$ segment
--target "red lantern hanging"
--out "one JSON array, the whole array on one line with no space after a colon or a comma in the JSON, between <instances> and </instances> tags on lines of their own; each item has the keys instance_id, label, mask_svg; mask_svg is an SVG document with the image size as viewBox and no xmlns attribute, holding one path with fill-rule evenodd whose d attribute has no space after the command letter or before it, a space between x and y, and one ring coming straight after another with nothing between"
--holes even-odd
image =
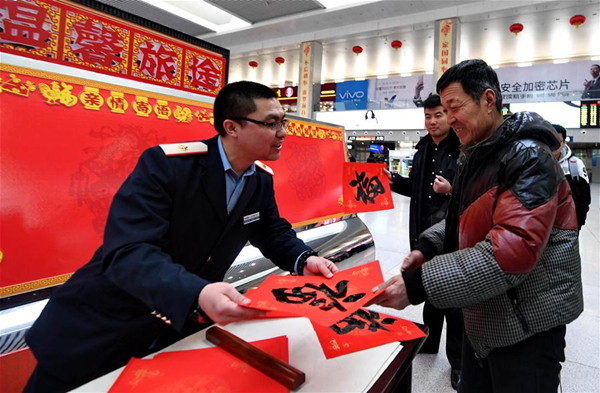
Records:
<instances>
[{"instance_id":1,"label":"red lantern hanging","mask_svg":"<svg viewBox=\"0 0 600 393\"><path fill-rule=\"evenodd\" d=\"M282 57L276 57L275 60L275 62L279 65L283 64L285 61L286 60Z\"/></svg>"},{"instance_id":2,"label":"red lantern hanging","mask_svg":"<svg viewBox=\"0 0 600 393\"><path fill-rule=\"evenodd\" d=\"M360 46L354 46L352 49L352 50L357 56L361 53L363 52L363 48Z\"/></svg>"},{"instance_id":3,"label":"red lantern hanging","mask_svg":"<svg viewBox=\"0 0 600 393\"><path fill-rule=\"evenodd\" d=\"M393 47L397 52L402 46L402 42L398 40L395 40L391 42L392 49Z\"/></svg>"},{"instance_id":4,"label":"red lantern hanging","mask_svg":"<svg viewBox=\"0 0 600 393\"><path fill-rule=\"evenodd\" d=\"M577 29L578 27L586 21L586 17L583 15L576 15L572 17L571 17L569 22L571 23L569 24L576 26Z\"/></svg>"},{"instance_id":5,"label":"red lantern hanging","mask_svg":"<svg viewBox=\"0 0 600 393\"><path fill-rule=\"evenodd\" d=\"M524 27L522 24L518 23L514 23L509 27L509 31L517 35L521 32L522 32Z\"/></svg>"},{"instance_id":6,"label":"red lantern hanging","mask_svg":"<svg viewBox=\"0 0 600 393\"><path fill-rule=\"evenodd\" d=\"M257 68L259 64L258 62L254 61L249 61L248 65L253 68Z\"/></svg>"}]
</instances>

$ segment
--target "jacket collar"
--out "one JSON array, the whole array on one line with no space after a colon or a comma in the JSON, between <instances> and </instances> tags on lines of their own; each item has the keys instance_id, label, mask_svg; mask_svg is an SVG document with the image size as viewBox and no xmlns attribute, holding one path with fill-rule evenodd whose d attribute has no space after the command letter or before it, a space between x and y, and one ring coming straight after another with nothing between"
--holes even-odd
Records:
<instances>
[{"instance_id":1,"label":"jacket collar","mask_svg":"<svg viewBox=\"0 0 600 393\"><path fill-rule=\"evenodd\" d=\"M242 193L233 211L228 216L227 211L225 191L225 177L224 168L218 148L218 135L203 142L208 146L208 153L199 157L199 164L203 169L201 173L201 181L206 196L222 221L229 221L233 224L249 202L257 186L258 170L253 175L248 177Z\"/></svg>"},{"instance_id":2,"label":"jacket collar","mask_svg":"<svg viewBox=\"0 0 600 393\"><path fill-rule=\"evenodd\" d=\"M201 173L201 180L203 188L207 198L210 202L219 217L222 221L227 221L227 210L225 192L225 185L224 170L218 148L217 141L218 135L212 138L204 141L208 148L207 154L199 156L199 164L203 169Z\"/></svg>"}]
</instances>

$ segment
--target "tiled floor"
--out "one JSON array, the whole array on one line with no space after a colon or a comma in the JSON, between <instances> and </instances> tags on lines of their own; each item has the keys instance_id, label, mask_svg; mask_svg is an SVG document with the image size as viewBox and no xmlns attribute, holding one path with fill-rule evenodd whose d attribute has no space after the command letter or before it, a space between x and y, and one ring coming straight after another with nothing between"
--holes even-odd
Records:
<instances>
[{"instance_id":1,"label":"tiled floor","mask_svg":"<svg viewBox=\"0 0 600 393\"><path fill-rule=\"evenodd\" d=\"M580 251L582 259L582 274L585 308L577 320L567 326L567 338L566 361L563 365L562 376L562 392L567 393L600 392L600 315L599 311L600 293L600 185L596 183L592 185L592 205L587 217L587 221L580 234ZM409 198L394 194L395 209L387 211L359 214L375 238L376 252L386 279L399 273L399 265L409 250L408 238ZM443 349L436 355L418 355L413 364L413 393L454 392L450 385L449 379L450 367ZM417 322L422 322L422 305L417 307L412 306L399 312L388 309L382 310ZM442 342L439 348L445 348L445 334L442 334Z\"/></svg>"}]
</instances>

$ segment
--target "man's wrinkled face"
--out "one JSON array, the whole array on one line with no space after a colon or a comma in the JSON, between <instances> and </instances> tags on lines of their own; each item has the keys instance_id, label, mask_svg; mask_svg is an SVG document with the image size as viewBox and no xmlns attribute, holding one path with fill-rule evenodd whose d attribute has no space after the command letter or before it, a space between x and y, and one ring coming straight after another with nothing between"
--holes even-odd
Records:
<instances>
[{"instance_id":1,"label":"man's wrinkled face","mask_svg":"<svg viewBox=\"0 0 600 393\"><path fill-rule=\"evenodd\" d=\"M450 84L442 91L440 95L443 107L447 117L447 123L455 132L463 146L468 146L472 144L478 143L487 138L493 130L493 119L489 116L488 103L484 97L486 93L484 92L478 102L463 90L461 83L455 82Z\"/></svg>"}]
</instances>

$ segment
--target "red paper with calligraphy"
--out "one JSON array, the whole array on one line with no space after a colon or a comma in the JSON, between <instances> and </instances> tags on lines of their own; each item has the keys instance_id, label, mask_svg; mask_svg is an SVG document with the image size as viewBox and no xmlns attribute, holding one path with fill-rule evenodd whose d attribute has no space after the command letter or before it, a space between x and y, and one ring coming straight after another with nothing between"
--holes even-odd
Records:
<instances>
[{"instance_id":1,"label":"red paper with calligraphy","mask_svg":"<svg viewBox=\"0 0 600 393\"><path fill-rule=\"evenodd\" d=\"M363 306L377 294L372 292L372 288L384 282L378 260L336 273L330 280L322 276L284 276L270 275L258 288L248 290L245 296L253 301L248 307L270 311L276 311L298 316L309 318L312 322L327 326L331 325L356 311Z\"/></svg>"},{"instance_id":2,"label":"red paper with calligraphy","mask_svg":"<svg viewBox=\"0 0 600 393\"><path fill-rule=\"evenodd\" d=\"M39 60L145 82L215 97L226 82L227 49L219 49L224 53L218 53L159 33L153 34L148 30L131 23L71 2L56 0L0 0L0 51Z\"/></svg>"},{"instance_id":3,"label":"red paper with calligraphy","mask_svg":"<svg viewBox=\"0 0 600 393\"><path fill-rule=\"evenodd\" d=\"M223 349L217 347L213 348L160 353L152 359L140 359L132 358L108 392L114 393L121 392L176 392L289 392L285 387ZM288 339L284 335L274 338L252 342L253 345L283 361L288 362Z\"/></svg>"},{"instance_id":4,"label":"red paper with calligraphy","mask_svg":"<svg viewBox=\"0 0 600 393\"><path fill-rule=\"evenodd\" d=\"M425 333L412 322L385 314L361 308L351 315L330 326L325 326L317 324L312 324L327 359L397 341L405 341L425 337Z\"/></svg>"},{"instance_id":5,"label":"red paper with calligraphy","mask_svg":"<svg viewBox=\"0 0 600 393\"><path fill-rule=\"evenodd\" d=\"M344 212L349 213L367 212L374 211L392 209L394 208L393 201L389 184L388 178L384 171L386 164L361 163L351 162L344 164L343 176Z\"/></svg>"}]
</instances>

